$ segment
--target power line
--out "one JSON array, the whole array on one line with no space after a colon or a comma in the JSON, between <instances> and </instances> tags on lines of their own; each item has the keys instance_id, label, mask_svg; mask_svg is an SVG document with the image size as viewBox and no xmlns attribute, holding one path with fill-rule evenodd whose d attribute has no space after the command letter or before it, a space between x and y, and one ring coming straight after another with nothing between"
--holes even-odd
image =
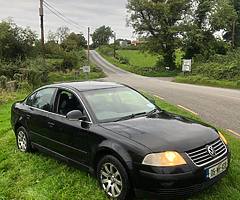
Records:
<instances>
[{"instance_id":1,"label":"power line","mask_svg":"<svg viewBox=\"0 0 240 200\"><path fill-rule=\"evenodd\" d=\"M76 22L63 14L63 13L47 2L46 1L46 0L44 2L44 6L51 12L58 17L67 23L70 24L79 29L86 28L86 27L80 25Z\"/></svg>"},{"instance_id":2,"label":"power line","mask_svg":"<svg viewBox=\"0 0 240 200\"><path fill-rule=\"evenodd\" d=\"M68 22L70 21L68 21L64 18L54 11L49 7L45 5L44 5L49 11L57 17L59 18L69 25L73 26L78 29L80 28L75 25Z\"/></svg>"},{"instance_id":3,"label":"power line","mask_svg":"<svg viewBox=\"0 0 240 200\"><path fill-rule=\"evenodd\" d=\"M52 3L52 5L45 0L44 3L50 7L54 10L60 15L68 20L72 23L80 27L85 28L87 28L79 24L70 18L64 15L62 11L61 13L61 11L56 9L53 5Z\"/></svg>"}]
</instances>

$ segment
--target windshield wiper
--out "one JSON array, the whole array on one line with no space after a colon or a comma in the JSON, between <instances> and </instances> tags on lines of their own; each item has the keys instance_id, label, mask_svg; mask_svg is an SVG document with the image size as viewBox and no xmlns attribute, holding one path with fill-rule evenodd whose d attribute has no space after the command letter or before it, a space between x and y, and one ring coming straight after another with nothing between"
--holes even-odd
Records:
<instances>
[{"instance_id":1,"label":"windshield wiper","mask_svg":"<svg viewBox=\"0 0 240 200\"><path fill-rule=\"evenodd\" d=\"M159 112L159 109L156 108L152 110L153 111L148 112L146 116L149 117L156 113L157 112Z\"/></svg>"},{"instance_id":2,"label":"windshield wiper","mask_svg":"<svg viewBox=\"0 0 240 200\"><path fill-rule=\"evenodd\" d=\"M118 119L113 122L116 122L125 120L132 119L138 116L145 115L148 113L144 112L140 112L142 113L138 113L125 116Z\"/></svg>"}]
</instances>

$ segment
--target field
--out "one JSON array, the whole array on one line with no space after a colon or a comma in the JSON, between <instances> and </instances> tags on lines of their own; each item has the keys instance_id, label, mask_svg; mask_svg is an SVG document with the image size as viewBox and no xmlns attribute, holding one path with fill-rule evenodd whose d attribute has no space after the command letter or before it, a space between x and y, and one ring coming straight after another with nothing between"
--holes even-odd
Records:
<instances>
[{"instance_id":1,"label":"field","mask_svg":"<svg viewBox=\"0 0 240 200\"><path fill-rule=\"evenodd\" d=\"M158 55L152 55L148 53L142 52L138 50L118 50L117 53L119 59L115 59L111 54L106 54L106 50L102 50L100 47L99 49L97 49L98 53L111 63L127 71L141 75L151 77L170 77L175 76L179 73L177 71L171 72L157 68L156 65L158 59Z\"/></svg>"},{"instance_id":2,"label":"field","mask_svg":"<svg viewBox=\"0 0 240 200\"><path fill-rule=\"evenodd\" d=\"M86 173L65 164L43 154L37 152L33 154L24 154L19 152L16 147L14 134L11 129L10 124L10 110L11 106L14 101L22 99L26 94L15 93L8 95L9 97L4 104L0 104L0 187L0 200L17 199L22 199L26 200L35 199L39 200L52 199L60 200L61 199L102 200L106 200L105 196L98 186L97 181ZM221 181L213 187L191 198L191 200L217 200L221 199L228 200L236 200L240 199L240 156L239 152L240 148L240 141L230 135L226 135L232 150L232 163L228 175ZM156 99L156 103L162 108L166 110L199 120L199 118L162 100Z\"/></svg>"}]
</instances>

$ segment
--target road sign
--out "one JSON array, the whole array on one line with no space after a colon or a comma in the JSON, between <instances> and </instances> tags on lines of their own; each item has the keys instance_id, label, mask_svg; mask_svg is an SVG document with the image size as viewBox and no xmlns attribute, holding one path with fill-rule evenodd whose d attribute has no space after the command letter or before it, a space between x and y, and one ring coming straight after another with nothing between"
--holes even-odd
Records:
<instances>
[{"instance_id":1,"label":"road sign","mask_svg":"<svg viewBox=\"0 0 240 200\"><path fill-rule=\"evenodd\" d=\"M83 66L83 72L86 73L90 73L91 71L91 67L89 66Z\"/></svg>"},{"instance_id":2,"label":"road sign","mask_svg":"<svg viewBox=\"0 0 240 200\"><path fill-rule=\"evenodd\" d=\"M192 60L190 59L184 59L183 62L182 71L185 72L191 72Z\"/></svg>"}]
</instances>

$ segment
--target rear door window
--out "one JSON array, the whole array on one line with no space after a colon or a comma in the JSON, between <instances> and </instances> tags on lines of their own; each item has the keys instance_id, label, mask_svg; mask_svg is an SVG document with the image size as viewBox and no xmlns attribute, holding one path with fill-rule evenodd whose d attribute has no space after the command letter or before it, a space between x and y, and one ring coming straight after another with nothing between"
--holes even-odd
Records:
<instances>
[{"instance_id":1,"label":"rear door window","mask_svg":"<svg viewBox=\"0 0 240 200\"><path fill-rule=\"evenodd\" d=\"M34 107L42 110L49 111L49 112L53 111L53 99L56 89L54 88L45 88L47 89L43 89L35 93L27 99L26 104L32 107Z\"/></svg>"}]
</instances>

